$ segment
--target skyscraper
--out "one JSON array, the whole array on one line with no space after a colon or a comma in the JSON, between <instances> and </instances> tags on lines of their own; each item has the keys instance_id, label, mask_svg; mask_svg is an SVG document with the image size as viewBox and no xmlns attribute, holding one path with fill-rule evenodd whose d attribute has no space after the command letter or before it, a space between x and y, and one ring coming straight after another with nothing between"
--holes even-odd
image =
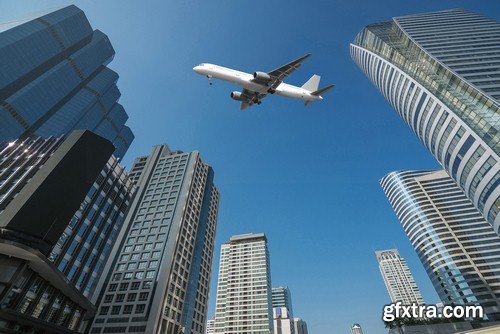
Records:
<instances>
[{"instance_id":1,"label":"skyscraper","mask_svg":"<svg viewBox=\"0 0 500 334\"><path fill-rule=\"evenodd\" d=\"M47 257L99 173L114 150L112 143L107 140L88 131L75 131L66 138L49 138L45 139L33 136L0 145L0 287L0 332L16 333L37 332L66 333L79 330L83 320L91 318L95 312L95 308L83 294L75 288L51 262Z\"/></svg>"},{"instance_id":2,"label":"skyscraper","mask_svg":"<svg viewBox=\"0 0 500 334\"><path fill-rule=\"evenodd\" d=\"M415 303L423 305L424 301L413 277L408 267L406 262L400 255L397 249L390 249L392 250L377 251L375 252L381 273L392 302L402 302L403 305L409 305Z\"/></svg>"},{"instance_id":3,"label":"skyscraper","mask_svg":"<svg viewBox=\"0 0 500 334\"><path fill-rule=\"evenodd\" d=\"M97 285L101 292L98 313L92 325L91 333L114 332L172 333L204 333L206 318L215 233L219 201L219 192L213 181L214 175L212 168L203 162L198 151L187 153L172 151L165 145L154 146L149 156L138 157L133 164L130 174L138 189L125 220L125 224L111 253L112 261L108 261L104 270L110 274Z\"/></svg>"},{"instance_id":4,"label":"skyscraper","mask_svg":"<svg viewBox=\"0 0 500 334\"><path fill-rule=\"evenodd\" d=\"M205 334L214 334L215 332L215 319L213 318L208 320L207 320L205 332Z\"/></svg>"},{"instance_id":5,"label":"skyscraper","mask_svg":"<svg viewBox=\"0 0 500 334\"><path fill-rule=\"evenodd\" d=\"M273 307L273 320L274 334L295 334L294 328L294 324L293 317L291 317L291 313L289 312L288 308L283 306L284 307Z\"/></svg>"},{"instance_id":6,"label":"skyscraper","mask_svg":"<svg viewBox=\"0 0 500 334\"><path fill-rule=\"evenodd\" d=\"M272 306L273 308L280 307L285 307L287 308L289 313L290 313L290 318L293 318L293 315L292 302L290 289L286 286L281 286L277 287L273 287L272 290Z\"/></svg>"},{"instance_id":7,"label":"skyscraper","mask_svg":"<svg viewBox=\"0 0 500 334\"><path fill-rule=\"evenodd\" d=\"M95 288L104 268L104 264L108 260L111 248L114 244L123 225L125 216L130 205L135 188L124 169L119 163L117 158L111 157L101 171L79 208L69 222L60 238L51 251L49 258L75 287L95 304L98 292Z\"/></svg>"},{"instance_id":8,"label":"skyscraper","mask_svg":"<svg viewBox=\"0 0 500 334\"><path fill-rule=\"evenodd\" d=\"M356 324L351 325L351 334L363 334L363 332L361 326L359 324L355 323Z\"/></svg>"},{"instance_id":9,"label":"skyscraper","mask_svg":"<svg viewBox=\"0 0 500 334\"><path fill-rule=\"evenodd\" d=\"M217 293L215 323L215 333L223 333L242 334L246 333L265 334L273 333L273 318L272 313L271 290L270 262L266 236L262 233L250 234L232 236L229 241L221 246L221 251Z\"/></svg>"},{"instance_id":10,"label":"skyscraper","mask_svg":"<svg viewBox=\"0 0 500 334\"><path fill-rule=\"evenodd\" d=\"M459 9L438 12L397 17L390 21L368 25L357 36L350 48L352 58L429 150L461 189L499 234L500 220L498 213L500 206L500 132L500 83L496 64L500 59L500 45L496 42L500 28L500 23L477 14Z\"/></svg>"},{"instance_id":11,"label":"skyscraper","mask_svg":"<svg viewBox=\"0 0 500 334\"><path fill-rule=\"evenodd\" d=\"M119 75L105 66L114 58L114 51L107 36L98 30L93 30L83 12L75 6L71 5L42 16L12 22L0 26L0 63L2 67L0 74L0 141L11 141L21 136L36 135L43 137L66 135L76 129L87 129L111 141L116 148L115 155L121 158L131 143L134 137L131 131L125 124L128 118L122 106L117 102L120 96L116 83Z\"/></svg>"},{"instance_id":12,"label":"skyscraper","mask_svg":"<svg viewBox=\"0 0 500 334\"><path fill-rule=\"evenodd\" d=\"M500 279L500 256L498 251L500 247L500 238L445 171L404 171L390 173L381 180L381 184L394 210L411 242L440 298L446 304L478 304L483 306L485 313L490 320L500 320L500 287L498 283Z\"/></svg>"},{"instance_id":13,"label":"skyscraper","mask_svg":"<svg viewBox=\"0 0 500 334\"><path fill-rule=\"evenodd\" d=\"M0 140L12 141L36 138L36 142L45 142L45 147L56 138L67 136L74 129L90 130L112 142L115 156L111 156L100 173L83 201L67 219L64 232L50 251L49 260L53 262L71 284L94 304L97 297L95 286L103 271L104 264L120 230L133 193L132 183L118 161L125 153L134 138L126 124L128 116L118 101L120 93L116 85L118 75L105 66L113 59L114 51L107 36L98 30L93 30L83 12L75 6L69 6L43 15L10 22L0 26L0 96ZM26 159L31 162L21 167L29 166L35 159L32 154ZM22 167L14 173L21 176ZM41 154L37 159L43 161Z\"/></svg>"},{"instance_id":14,"label":"skyscraper","mask_svg":"<svg viewBox=\"0 0 500 334\"><path fill-rule=\"evenodd\" d=\"M294 330L295 334L308 334L307 323L303 320L299 318L295 318L293 319L294 325Z\"/></svg>"}]
</instances>

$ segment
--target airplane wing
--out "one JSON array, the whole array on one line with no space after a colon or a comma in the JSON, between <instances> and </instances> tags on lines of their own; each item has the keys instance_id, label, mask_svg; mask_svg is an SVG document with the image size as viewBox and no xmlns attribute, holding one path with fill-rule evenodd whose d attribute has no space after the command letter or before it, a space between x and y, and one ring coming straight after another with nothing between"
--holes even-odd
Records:
<instances>
[{"instance_id":1,"label":"airplane wing","mask_svg":"<svg viewBox=\"0 0 500 334\"><path fill-rule=\"evenodd\" d=\"M250 104L246 101L242 101L240 105L240 110L243 110L250 106Z\"/></svg>"},{"instance_id":2,"label":"airplane wing","mask_svg":"<svg viewBox=\"0 0 500 334\"><path fill-rule=\"evenodd\" d=\"M245 96L246 100L243 100L240 105L240 110L243 110L254 105L255 104L254 99L256 99L259 101L268 95L256 92L247 89L243 89L242 95Z\"/></svg>"},{"instance_id":3,"label":"airplane wing","mask_svg":"<svg viewBox=\"0 0 500 334\"><path fill-rule=\"evenodd\" d=\"M268 73L272 80L268 84L269 88L273 90L277 88L285 78L299 68L306 59L311 56L311 52L287 64Z\"/></svg>"}]
</instances>

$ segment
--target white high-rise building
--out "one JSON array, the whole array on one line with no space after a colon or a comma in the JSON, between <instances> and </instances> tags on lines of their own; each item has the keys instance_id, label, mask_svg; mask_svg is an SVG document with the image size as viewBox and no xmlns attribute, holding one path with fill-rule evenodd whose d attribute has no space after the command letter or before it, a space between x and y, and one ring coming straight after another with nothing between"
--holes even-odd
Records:
<instances>
[{"instance_id":1,"label":"white high-rise building","mask_svg":"<svg viewBox=\"0 0 500 334\"><path fill-rule=\"evenodd\" d=\"M271 283L269 255L266 236L262 233L255 234L245 234L231 237L229 242L222 245L221 252L217 293L215 323L215 333L248 334L268 334L273 333L273 322L271 305Z\"/></svg>"},{"instance_id":2,"label":"white high-rise building","mask_svg":"<svg viewBox=\"0 0 500 334\"><path fill-rule=\"evenodd\" d=\"M214 318L207 320L205 334L214 334L215 332L215 326L214 328L215 323L215 319Z\"/></svg>"},{"instance_id":3,"label":"white high-rise building","mask_svg":"<svg viewBox=\"0 0 500 334\"><path fill-rule=\"evenodd\" d=\"M356 323L351 326L351 334L363 334L363 332L361 326L358 324Z\"/></svg>"},{"instance_id":4,"label":"white high-rise building","mask_svg":"<svg viewBox=\"0 0 500 334\"><path fill-rule=\"evenodd\" d=\"M405 260L400 255L397 249L390 249L392 250L377 251L375 252L381 273L392 302L401 302L405 305L409 305L413 303L424 304L424 301L413 277L409 269Z\"/></svg>"},{"instance_id":5,"label":"white high-rise building","mask_svg":"<svg viewBox=\"0 0 500 334\"><path fill-rule=\"evenodd\" d=\"M274 334L295 334L294 327L294 321L287 307L273 307L273 314Z\"/></svg>"}]
</instances>

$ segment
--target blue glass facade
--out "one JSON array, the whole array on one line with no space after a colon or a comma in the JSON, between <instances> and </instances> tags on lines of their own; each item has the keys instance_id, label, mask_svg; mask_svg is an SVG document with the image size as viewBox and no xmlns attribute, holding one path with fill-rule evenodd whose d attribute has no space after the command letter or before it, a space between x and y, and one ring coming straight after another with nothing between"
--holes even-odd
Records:
<instances>
[{"instance_id":1,"label":"blue glass facade","mask_svg":"<svg viewBox=\"0 0 500 334\"><path fill-rule=\"evenodd\" d=\"M75 129L87 129L110 140L116 148L115 155L122 158L134 137L131 131L125 124L128 117L125 111L118 101L120 93L116 85L118 75L105 66L113 59L114 51L109 40L105 34L97 30L93 31L83 12L75 6L70 6L12 27L0 33L0 141L12 140L24 135L36 134L43 137L65 135Z\"/></svg>"}]
</instances>

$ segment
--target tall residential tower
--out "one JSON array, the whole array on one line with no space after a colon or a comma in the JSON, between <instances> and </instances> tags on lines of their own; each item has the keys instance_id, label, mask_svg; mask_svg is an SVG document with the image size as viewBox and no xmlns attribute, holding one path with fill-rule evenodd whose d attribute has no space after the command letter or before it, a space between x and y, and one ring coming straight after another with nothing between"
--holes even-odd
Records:
<instances>
[{"instance_id":1,"label":"tall residential tower","mask_svg":"<svg viewBox=\"0 0 500 334\"><path fill-rule=\"evenodd\" d=\"M112 261L108 261L105 271L110 273L107 278L99 282L100 294L98 313L92 325L91 333L129 332L158 333L181 333L203 334L205 327L219 199L219 192L214 183L214 173L211 167L203 162L198 152L185 153L171 150L165 145L154 146L150 155L136 158L129 175L137 187L137 192L125 221L125 227L120 233L118 240L111 252Z\"/></svg>"},{"instance_id":2,"label":"tall residential tower","mask_svg":"<svg viewBox=\"0 0 500 334\"><path fill-rule=\"evenodd\" d=\"M352 58L375 85L461 189L498 233L500 226L500 155L500 80L497 66L500 60L500 45L497 40L500 33L500 23L477 14L459 9L399 17L392 20L368 25L357 36L350 48Z\"/></svg>"},{"instance_id":3,"label":"tall residential tower","mask_svg":"<svg viewBox=\"0 0 500 334\"><path fill-rule=\"evenodd\" d=\"M222 245L221 251L216 303L215 326L215 333L236 334L244 334L248 333L259 334L273 334L273 322L271 298L271 289L270 262L266 236L262 233L256 234L244 234L231 237L229 242Z\"/></svg>"},{"instance_id":4,"label":"tall residential tower","mask_svg":"<svg viewBox=\"0 0 500 334\"><path fill-rule=\"evenodd\" d=\"M424 301L413 277L409 269L405 260L400 255L397 249L390 249L392 250L375 251L380 271L392 302L402 302L403 305L409 305L415 303L420 305L424 305Z\"/></svg>"}]
</instances>

